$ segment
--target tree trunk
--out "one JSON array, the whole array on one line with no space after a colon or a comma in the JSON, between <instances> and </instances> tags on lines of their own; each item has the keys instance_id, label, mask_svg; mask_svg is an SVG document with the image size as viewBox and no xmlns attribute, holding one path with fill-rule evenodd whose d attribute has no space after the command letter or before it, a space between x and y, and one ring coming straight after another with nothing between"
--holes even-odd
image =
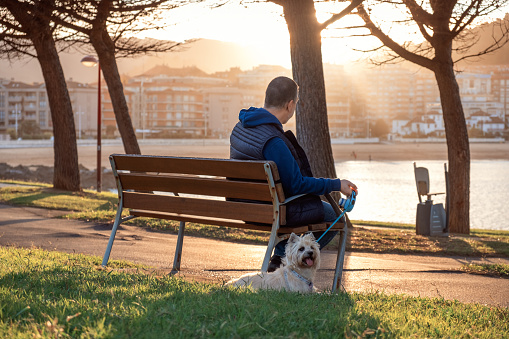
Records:
<instances>
[{"instance_id":1,"label":"tree trunk","mask_svg":"<svg viewBox=\"0 0 509 339\"><path fill-rule=\"evenodd\" d=\"M336 174L332 152L328 123L323 67L321 49L321 29L317 20L313 0L288 0L283 3L284 14L290 35L290 47L293 77L299 86L299 100L296 112L297 138L309 158L314 175L318 177L336 178Z\"/></svg>"},{"instance_id":2,"label":"tree trunk","mask_svg":"<svg viewBox=\"0 0 509 339\"><path fill-rule=\"evenodd\" d=\"M70 191L80 191L80 174L79 169L75 127L72 107L64 75L53 38L48 27L39 27L40 32L32 39L42 71L46 86L53 126L54 144L54 171L53 184L54 188Z\"/></svg>"},{"instance_id":3,"label":"tree trunk","mask_svg":"<svg viewBox=\"0 0 509 339\"><path fill-rule=\"evenodd\" d=\"M123 143L126 154L141 154L126 101L121 80L118 69L115 57L115 49L114 44L107 32L99 31L94 31L90 36L91 42L98 55L103 75L107 84L112 103L117 124Z\"/></svg>"},{"instance_id":4,"label":"tree trunk","mask_svg":"<svg viewBox=\"0 0 509 339\"><path fill-rule=\"evenodd\" d=\"M458 233L469 234L470 230L469 212L470 164L470 155L468 135L465 118L461 101L459 88L454 74L452 58L449 62L445 62L439 63L437 69L434 71L439 89L445 127L448 151L449 173L449 228L452 233Z\"/></svg>"}]
</instances>

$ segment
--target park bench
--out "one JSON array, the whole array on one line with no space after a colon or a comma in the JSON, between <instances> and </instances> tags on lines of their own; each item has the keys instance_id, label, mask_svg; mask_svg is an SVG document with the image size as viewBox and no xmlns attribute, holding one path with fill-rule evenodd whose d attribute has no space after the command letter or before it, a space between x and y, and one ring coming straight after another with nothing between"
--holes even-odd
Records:
<instances>
[{"instance_id":1,"label":"park bench","mask_svg":"<svg viewBox=\"0 0 509 339\"><path fill-rule=\"evenodd\" d=\"M185 223L188 222L270 232L270 236L261 270L266 273L273 249L277 242L293 233L300 234L312 231L325 231L332 223L325 223L286 228L286 211L285 204L296 197L285 198L275 163L270 161L245 161L225 159L215 159L138 155L113 154L109 157L118 189L119 201L117 213L102 264L107 265L117 229L121 223L136 217L146 217L180 221L172 273L177 273L180 269ZM331 228L340 231L340 239L332 289L334 292L340 286L346 245L347 224L339 221ZM339 216L340 209L328 194L326 197L332 204ZM123 209L129 209L129 216L122 217Z\"/></svg>"}]
</instances>

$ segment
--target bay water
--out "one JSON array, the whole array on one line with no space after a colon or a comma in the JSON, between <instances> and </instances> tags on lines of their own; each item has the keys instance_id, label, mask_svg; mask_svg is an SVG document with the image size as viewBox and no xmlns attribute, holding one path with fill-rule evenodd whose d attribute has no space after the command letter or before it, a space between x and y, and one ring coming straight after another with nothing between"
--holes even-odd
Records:
<instances>
[{"instance_id":1,"label":"bay water","mask_svg":"<svg viewBox=\"0 0 509 339\"><path fill-rule=\"evenodd\" d=\"M415 181L413 161L347 161L336 163L337 176L342 179L347 179L353 182L358 186L359 192L355 207L349 214L350 220L361 220L415 224L416 210L419 201ZM509 161L503 160L481 160L471 162L470 207L470 227L480 229L503 230L509 230ZM418 161L416 166L428 168L430 177L430 192L445 192L444 161ZM433 197L434 203L445 203L445 194ZM449 188L454 191L454 186Z\"/></svg>"}]
</instances>

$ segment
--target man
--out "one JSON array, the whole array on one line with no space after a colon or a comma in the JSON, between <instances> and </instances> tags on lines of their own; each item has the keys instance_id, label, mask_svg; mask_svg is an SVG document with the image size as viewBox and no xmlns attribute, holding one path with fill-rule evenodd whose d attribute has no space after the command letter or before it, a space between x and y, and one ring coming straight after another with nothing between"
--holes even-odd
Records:
<instances>
[{"instance_id":1,"label":"man","mask_svg":"<svg viewBox=\"0 0 509 339\"><path fill-rule=\"evenodd\" d=\"M322 201L319 196L334 191L339 191L348 196L357 188L354 184L347 180L320 178L314 178L306 154L291 131L284 131L283 126L294 114L298 100L298 86L292 79L282 76L274 79L270 82L266 90L264 108L252 108L240 110L239 121L232 131L230 139L230 158L242 160L270 160L276 163L286 198L306 193L303 197L294 200L287 204L287 226L302 225L327 221L334 221L337 217L331 205ZM267 271L272 272L280 266L281 258L285 256L285 249L286 241L281 241L276 246ZM334 237L338 232L328 231L319 242L320 248L324 248ZM322 234L314 234L317 239Z\"/></svg>"}]
</instances>

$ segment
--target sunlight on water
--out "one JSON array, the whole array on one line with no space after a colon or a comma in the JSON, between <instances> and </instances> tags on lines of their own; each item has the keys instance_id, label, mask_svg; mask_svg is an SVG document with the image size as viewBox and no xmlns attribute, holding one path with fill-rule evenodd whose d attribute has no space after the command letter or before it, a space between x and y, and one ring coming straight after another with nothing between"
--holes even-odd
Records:
<instances>
[{"instance_id":1,"label":"sunlight on water","mask_svg":"<svg viewBox=\"0 0 509 339\"><path fill-rule=\"evenodd\" d=\"M359 187L359 195L354 210L348 214L352 220L361 220L380 221L415 224L416 205L419 201L414 176L413 162L409 161L379 162L375 161L349 161L336 163L337 177L351 180ZM509 214L507 204L509 200L509 161L472 161L471 168L470 207L470 218L471 228L509 230ZM430 175L430 192L445 192L444 161L420 161L416 166L428 168ZM434 203L444 203L446 195L439 195L434 198Z\"/></svg>"}]
</instances>

